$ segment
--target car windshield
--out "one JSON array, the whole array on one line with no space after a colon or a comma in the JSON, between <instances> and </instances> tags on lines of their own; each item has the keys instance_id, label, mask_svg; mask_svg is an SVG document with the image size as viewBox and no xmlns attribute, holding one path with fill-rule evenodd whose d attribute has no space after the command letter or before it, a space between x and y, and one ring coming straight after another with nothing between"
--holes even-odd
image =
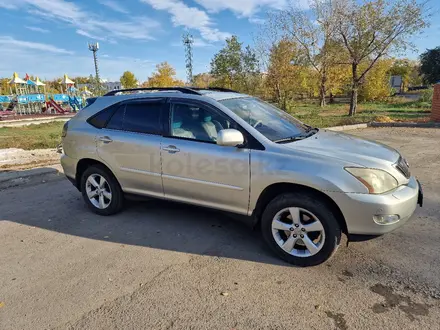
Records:
<instances>
[{"instance_id":1,"label":"car windshield","mask_svg":"<svg viewBox=\"0 0 440 330\"><path fill-rule=\"evenodd\" d=\"M250 97L241 98L227 99L218 101L228 108L269 139L276 142L283 140L304 136L309 130L311 128L304 124L287 113L271 105L256 98Z\"/></svg>"}]
</instances>

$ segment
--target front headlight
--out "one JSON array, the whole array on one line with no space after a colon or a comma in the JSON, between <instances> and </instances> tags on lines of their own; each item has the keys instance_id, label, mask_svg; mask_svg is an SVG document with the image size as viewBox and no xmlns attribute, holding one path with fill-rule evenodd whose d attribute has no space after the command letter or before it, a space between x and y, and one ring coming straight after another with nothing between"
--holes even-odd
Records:
<instances>
[{"instance_id":1,"label":"front headlight","mask_svg":"<svg viewBox=\"0 0 440 330\"><path fill-rule=\"evenodd\" d=\"M387 192L394 189L398 186L398 182L392 175L385 171L376 169L362 168L353 167L349 167L344 169L347 171L360 181L360 182L366 186L370 194L379 194Z\"/></svg>"}]
</instances>

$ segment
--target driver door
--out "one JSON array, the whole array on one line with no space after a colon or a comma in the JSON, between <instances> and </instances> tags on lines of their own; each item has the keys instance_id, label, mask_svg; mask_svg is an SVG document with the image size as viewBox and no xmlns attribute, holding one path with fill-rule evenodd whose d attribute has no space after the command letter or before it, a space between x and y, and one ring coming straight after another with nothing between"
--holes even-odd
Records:
<instances>
[{"instance_id":1,"label":"driver door","mask_svg":"<svg viewBox=\"0 0 440 330\"><path fill-rule=\"evenodd\" d=\"M249 165L250 157L250 150L246 148L220 146L216 144L217 133L220 129L229 127L231 120L221 112L207 104L193 100L172 100L169 109L168 134L163 137L161 144L162 166L162 177L165 198L176 200L243 214L248 214L250 171Z\"/></svg>"}]
</instances>

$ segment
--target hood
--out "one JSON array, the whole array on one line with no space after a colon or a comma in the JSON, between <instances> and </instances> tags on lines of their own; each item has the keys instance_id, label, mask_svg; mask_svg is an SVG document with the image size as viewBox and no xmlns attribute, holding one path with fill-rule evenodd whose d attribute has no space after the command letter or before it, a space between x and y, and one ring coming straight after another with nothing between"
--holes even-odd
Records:
<instances>
[{"instance_id":1,"label":"hood","mask_svg":"<svg viewBox=\"0 0 440 330\"><path fill-rule=\"evenodd\" d=\"M394 149L378 142L372 141L347 134L324 130L320 130L317 134L305 139L283 145L290 149L302 151L321 155L338 159L366 167L385 163L395 163L401 155Z\"/></svg>"}]
</instances>

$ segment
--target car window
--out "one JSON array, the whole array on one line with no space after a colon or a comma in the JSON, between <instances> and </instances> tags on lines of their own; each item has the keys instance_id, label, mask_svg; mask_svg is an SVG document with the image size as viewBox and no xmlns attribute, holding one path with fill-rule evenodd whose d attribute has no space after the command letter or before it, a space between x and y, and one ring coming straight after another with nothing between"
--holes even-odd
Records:
<instances>
[{"instance_id":1,"label":"car window","mask_svg":"<svg viewBox=\"0 0 440 330\"><path fill-rule=\"evenodd\" d=\"M121 105L116 111L111 118L108 123L106 127L107 128L109 129L122 130L123 126L123 120L125 112L125 105Z\"/></svg>"},{"instance_id":2,"label":"car window","mask_svg":"<svg viewBox=\"0 0 440 330\"><path fill-rule=\"evenodd\" d=\"M170 135L174 137L186 138L206 142L216 143L217 139L217 135L220 130L228 128L235 128L227 118L208 108L200 105L193 105L182 103L174 103L171 108L170 121Z\"/></svg>"},{"instance_id":3,"label":"car window","mask_svg":"<svg viewBox=\"0 0 440 330\"><path fill-rule=\"evenodd\" d=\"M124 130L126 131L151 134L162 134L160 119L161 115L162 102L158 101L156 102L137 102L129 103L119 108L112 117L108 123L107 128L112 129Z\"/></svg>"},{"instance_id":4,"label":"car window","mask_svg":"<svg viewBox=\"0 0 440 330\"><path fill-rule=\"evenodd\" d=\"M114 110L113 106L103 110L91 117L88 121L91 125L97 128L102 128L104 127L111 116Z\"/></svg>"},{"instance_id":5,"label":"car window","mask_svg":"<svg viewBox=\"0 0 440 330\"><path fill-rule=\"evenodd\" d=\"M160 134L161 132L160 116L161 112L162 104L161 102L145 102L140 103L136 102L134 103L130 103L126 105L124 118L123 121L123 129L127 131L143 133L154 134Z\"/></svg>"},{"instance_id":6,"label":"car window","mask_svg":"<svg viewBox=\"0 0 440 330\"><path fill-rule=\"evenodd\" d=\"M300 136L307 132L307 126L287 113L271 105L256 98L250 97L245 97L241 98L238 98L222 100L220 102L239 116L258 131L269 139L274 141L290 137Z\"/></svg>"}]
</instances>

